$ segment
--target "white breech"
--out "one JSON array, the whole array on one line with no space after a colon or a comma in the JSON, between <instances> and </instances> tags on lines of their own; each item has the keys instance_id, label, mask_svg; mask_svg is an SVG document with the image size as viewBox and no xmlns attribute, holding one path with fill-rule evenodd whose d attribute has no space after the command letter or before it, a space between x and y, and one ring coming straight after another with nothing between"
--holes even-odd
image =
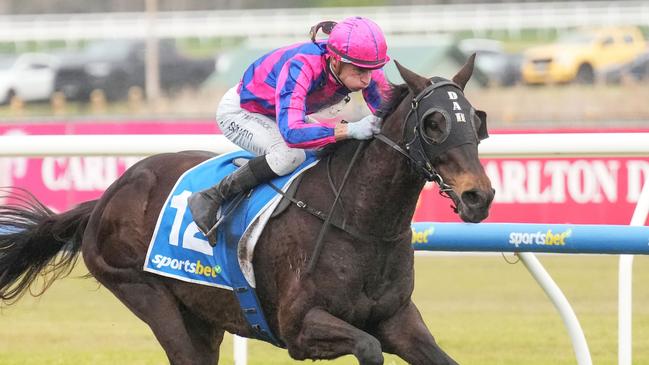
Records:
<instances>
[{"instance_id":1,"label":"white breech","mask_svg":"<svg viewBox=\"0 0 649 365\"><path fill-rule=\"evenodd\" d=\"M265 155L269 167L278 175L282 176L291 173L306 159L306 152L302 149L288 147L281 135L276 121L264 115L248 111L240 107L240 97L235 86L226 92L221 100L216 113L216 120L224 136L240 147L258 156Z\"/></svg>"}]
</instances>

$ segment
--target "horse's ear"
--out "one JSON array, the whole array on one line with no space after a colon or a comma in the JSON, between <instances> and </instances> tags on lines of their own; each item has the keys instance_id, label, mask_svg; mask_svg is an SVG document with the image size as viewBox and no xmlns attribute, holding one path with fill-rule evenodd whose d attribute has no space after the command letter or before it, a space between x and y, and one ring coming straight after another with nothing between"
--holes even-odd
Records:
<instances>
[{"instance_id":1,"label":"horse's ear","mask_svg":"<svg viewBox=\"0 0 649 365\"><path fill-rule=\"evenodd\" d=\"M463 91L471 76L474 68L474 64L476 53L473 53L466 62L460 70L452 79L452 81L459 85Z\"/></svg>"},{"instance_id":2,"label":"horse's ear","mask_svg":"<svg viewBox=\"0 0 649 365\"><path fill-rule=\"evenodd\" d=\"M417 74L401 65L400 63L395 60L395 64L400 74L406 83L408 87L412 90L414 94L417 94L426 88L430 83L428 79Z\"/></svg>"}]
</instances>

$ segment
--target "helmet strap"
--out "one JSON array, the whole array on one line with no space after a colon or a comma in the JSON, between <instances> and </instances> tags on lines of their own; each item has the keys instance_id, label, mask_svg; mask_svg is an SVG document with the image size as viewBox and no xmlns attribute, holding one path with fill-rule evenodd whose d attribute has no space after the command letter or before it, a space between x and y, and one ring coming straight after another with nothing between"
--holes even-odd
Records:
<instances>
[{"instance_id":1,"label":"helmet strap","mask_svg":"<svg viewBox=\"0 0 649 365\"><path fill-rule=\"evenodd\" d=\"M344 86L344 84L340 79L337 73L334 69L330 58L327 63L330 71L334 78L340 85ZM338 61L341 62L343 61Z\"/></svg>"}]
</instances>

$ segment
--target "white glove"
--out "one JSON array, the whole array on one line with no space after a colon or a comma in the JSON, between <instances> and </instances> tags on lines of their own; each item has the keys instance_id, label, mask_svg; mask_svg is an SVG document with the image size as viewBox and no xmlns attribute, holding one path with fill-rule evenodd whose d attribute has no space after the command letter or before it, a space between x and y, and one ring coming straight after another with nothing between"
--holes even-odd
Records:
<instances>
[{"instance_id":1,"label":"white glove","mask_svg":"<svg viewBox=\"0 0 649 365\"><path fill-rule=\"evenodd\" d=\"M356 122L346 124L348 125L347 133L349 138L361 140L370 139L376 134L380 133L381 127L381 118L375 116L370 114Z\"/></svg>"}]
</instances>

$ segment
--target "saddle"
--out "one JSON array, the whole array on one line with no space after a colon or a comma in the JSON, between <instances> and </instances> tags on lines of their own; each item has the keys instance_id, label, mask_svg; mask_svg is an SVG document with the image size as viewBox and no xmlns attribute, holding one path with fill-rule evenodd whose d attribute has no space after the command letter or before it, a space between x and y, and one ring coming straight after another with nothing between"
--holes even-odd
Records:
<instances>
[{"instance_id":1,"label":"saddle","mask_svg":"<svg viewBox=\"0 0 649 365\"><path fill-rule=\"evenodd\" d=\"M144 265L144 270L150 272L184 281L231 290L238 299L243 313L257 338L279 346L284 346L271 332L265 319L255 292L255 280L252 260L255 245L265 225L271 217L281 215L294 200L294 196L300 181L299 176L319 161L314 157L307 160L292 174L274 179L272 183L261 184L251 191L223 203L221 225L217 231L217 244L212 248L194 222L187 205L187 198L194 192L202 190L219 181L243 164L252 156L241 150L209 159L185 172L177 181L160 212Z\"/></svg>"},{"instance_id":2,"label":"saddle","mask_svg":"<svg viewBox=\"0 0 649 365\"><path fill-rule=\"evenodd\" d=\"M288 188L285 192L281 192L282 197L280 201L276 207L271 215L271 218L274 218L280 215L294 202L294 198L298 188L304 175L300 174L291 182ZM232 161L235 166L240 167L249 161L249 159L243 158L237 158ZM219 221L221 218L219 216Z\"/></svg>"}]
</instances>

